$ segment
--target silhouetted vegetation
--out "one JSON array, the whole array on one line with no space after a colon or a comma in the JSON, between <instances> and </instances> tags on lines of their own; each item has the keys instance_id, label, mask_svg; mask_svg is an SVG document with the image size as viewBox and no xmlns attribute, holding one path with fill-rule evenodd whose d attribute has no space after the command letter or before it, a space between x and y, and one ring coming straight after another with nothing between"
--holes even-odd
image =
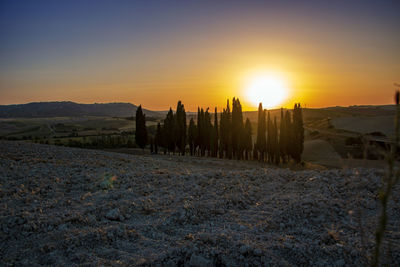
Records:
<instances>
[{"instance_id":1,"label":"silhouetted vegetation","mask_svg":"<svg viewBox=\"0 0 400 267\"><path fill-rule=\"evenodd\" d=\"M231 139L231 115L230 111L229 100L227 100L227 106L225 110L224 108L220 118L220 158L225 158L223 157L230 159L232 158Z\"/></svg>"},{"instance_id":2,"label":"silhouetted vegetation","mask_svg":"<svg viewBox=\"0 0 400 267\"><path fill-rule=\"evenodd\" d=\"M244 130L244 137L243 141L245 153L245 160L248 160L251 155L253 145L252 140L252 131L251 124L249 118L247 118L245 123Z\"/></svg>"},{"instance_id":3,"label":"silhouetted vegetation","mask_svg":"<svg viewBox=\"0 0 400 267\"><path fill-rule=\"evenodd\" d=\"M303 150L304 136L304 131L302 113L300 104L295 104L292 116L288 110L281 110L281 119L279 124L276 117L270 119L270 113L263 109L260 102L258 113L258 124L256 141L253 145L252 130L250 120L243 121L243 116L242 107L239 99L233 97L232 104L232 112L228 100L227 105L220 114L219 121L216 107L213 116L213 124L211 121L212 116L209 112L209 108L205 109L199 107L197 113L197 123L191 117L188 128L186 124L186 113L183 104L179 101L175 115L171 107L162 124L158 123L154 141L154 152L159 153L157 148L162 147L165 153L174 153L178 151L182 156L187 152L192 155L242 160L248 160L252 159L275 164L285 163L292 159L298 163L301 162L301 154ZM268 120L265 119L268 113Z\"/></svg>"},{"instance_id":4,"label":"silhouetted vegetation","mask_svg":"<svg viewBox=\"0 0 400 267\"><path fill-rule=\"evenodd\" d=\"M302 111L300 104L295 104L293 112L281 109L279 122L277 117L271 117L271 113L259 105L257 128L253 130L249 117L244 121L241 101L237 98L232 98L232 106L228 100L225 108L220 112L215 108L214 113L210 113L208 108L198 107L197 116L192 117L187 125L187 115L183 103L178 101L175 114L171 107L164 119L150 126L146 126L147 118L143 112L142 105L137 108L135 116L129 117L135 120L135 131L120 131L118 124L124 119L118 119L108 122L106 126L100 124L96 125L90 121L80 126L68 125L61 123L41 127L41 129L52 130L53 134L46 136L34 136L22 135L18 139L12 136L6 138L10 140L30 140L38 143L87 148L103 149L126 148L149 148L152 154L167 153L178 153L182 155L189 154L193 156L210 157L243 160L252 160L274 164L286 163L293 159L297 163L301 162L301 155L303 150L304 134ZM86 129L89 133L81 132Z\"/></svg>"},{"instance_id":5,"label":"silhouetted vegetation","mask_svg":"<svg viewBox=\"0 0 400 267\"><path fill-rule=\"evenodd\" d=\"M146 125L146 119L144 114L143 113L141 105L138 106L136 113L136 124L135 139L136 143L140 148L144 149L145 145L146 146L148 139Z\"/></svg>"},{"instance_id":6,"label":"silhouetted vegetation","mask_svg":"<svg viewBox=\"0 0 400 267\"><path fill-rule=\"evenodd\" d=\"M197 128L194 122L193 118L192 117L189 124L188 135L188 141L189 145L190 155L193 156L195 152L196 143L197 135Z\"/></svg>"},{"instance_id":7,"label":"silhouetted vegetation","mask_svg":"<svg viewBox=\"0 0 400 267\"><path fill-rule=\"evenodd\" d=\"M295 104L293 112L293 120L292 133L293 143L291 147L291 155L293 159L297 162L301 162L301 155L303 151L304 147L304 130L302 112L301 108L300 103L296 104Z\"/></svg>"},{"instance_id":8,"label":"silhouetted vegetation","mask_svg":"<svg viewBox=\"0 0 400 267\"><path fill-rule=\"evenodd\" d=\"M218 117L217 108L215 108L214 117L214 124L212 129L211 138L211 156L216 157L218 156L219 146L219 132Z\"/></svg>"},{"instance_id":9,"label":"silhouetted vegetation","mask_svg":"<svg viewBox=\"0 0 400 267\"><path fill-rule=\"evenodd\" d=\"M267 146L266 139L266 112L263 108L261 103L259 104L258 113L258 122L257 135L257 139L255 147L257 151L258 152L255 152L256 159L261 160L259 161L264 161L264 157L266 150Z\"/></svg>"},{"instance_id":10,"label":"silhouetted vegetation","mask_svg":"<svg viewBox=\"0 0 400 267\"><path fill-rule=\"evenodd\" d=\"M181 102L182 101L178 101L176 113L174 118L176 122L175 123L175 131L176 145L182 155L185 155L185 151L187 140L186 141L187 135L186 114L184 106Z\"/></svg>"}]
</instances>

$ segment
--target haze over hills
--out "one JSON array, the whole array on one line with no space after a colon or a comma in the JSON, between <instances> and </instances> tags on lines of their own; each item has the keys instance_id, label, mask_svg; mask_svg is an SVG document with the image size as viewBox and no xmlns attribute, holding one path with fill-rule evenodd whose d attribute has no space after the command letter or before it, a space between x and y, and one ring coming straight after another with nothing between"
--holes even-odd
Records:
<instances>
[{"instance_id":1,"label":"haze over hills","mask_svg":"<svg viewBox=\"0 0 400 267\"><path fill-rule=\"evenodd\" d=\"M92 116L119 117L129 117L134 116L137 108L137 106L133 104L124 102L108 103L99 103L87 104L77 103L70 101L53 101L51 102L33 102L24 104L0 105L0 118L34 118L57 117L69 117ZM393 115L395 107L394 105L362 105L358 106L353 106L345 107L341 106L321 108L304 108L305 116L309 113L322 112L330 112L334 111L342 115L361 115L368 116L389 115ZM148 116L160 118L164 116L168 111L154 111L146 109L143 109L144 113ZM257 111L243 111L244 115L250 117L250 119L257 115ZM279 116L280 109L272 109L273 114ZM196 115L197 112L186 111L187 115Z\"/></svg>"},{"instance_id":2,"label":"haze over hills","mask_svg":"<svg viewBox=\"0 0 400 267\"><path fill-rule=\"evenodd\" d=\"M134 116L137 108L136 105L129 103L105 103L83 104L67 101L62 101L60 102L34 102L25 104L5 105L0 105L0 118L30 118L53 117L68 117L91 116L123 117L129 117ZM164 113L142 109L147 116L158 117Z\"/></svg>"}]
</instances>

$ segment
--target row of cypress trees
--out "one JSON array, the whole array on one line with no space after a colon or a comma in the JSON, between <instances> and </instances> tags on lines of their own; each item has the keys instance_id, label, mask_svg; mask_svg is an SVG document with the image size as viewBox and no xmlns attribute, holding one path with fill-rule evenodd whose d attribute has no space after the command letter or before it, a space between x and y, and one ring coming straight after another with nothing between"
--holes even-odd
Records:
<instances>
[{"instance_id":1,"label":"row of cypress trees","mask_svg":"<svg viewBox=\"0 0 400 267\"><path fill-rule=\"evenodd\" d=\"M294 105L293 114L290 114L289 110L281 110L279 130L278 129L278 125L276 117L272 120L269 112L263 108L260 102L258 112L258 120L257 139L254 145L253 158L262 161L279 164L280 162L285 163L291 159L295 160L297 162L301 162L301 157L304 147L304 129L301 105L299 103Z\"/></svg>"},{"instance_id":2,"label":"row of cypress trees","mask_svg":"<svg viewBox=\"0 0 400 267\"><path fill-rule=\"evenodd\" d=\"M221 114L219 146L219 157L224 158L248 159L251 154L252 146L252 132L250 120L247 118L244 124L241 104L239 99L233 98L232 105L232 112L230 111L229 100L227 101L227 105Z\"/></svg>"},{"instance_id":3,"label":"row of cypress trees","mask_svg":"<svg viewBox=\"0 0 400 267\"><path fill-rule=\"evenodd\" d=\"M176 111L175 115L173 112L171 107L167 114L162 127L160 123L157 124L157 129L155 137L151 142L152 146L154 142L154 147L155 153L158 153L158 147L164 147L164 154L166 151L174 153L178 150L181 155L185 155L185 153L187 142L187 131L186 114L184 106L179 100L178 102Z\"/></svg>"},{"instance_id":4,"label":"row of cypress trees","mask_svg":"<svg viewBox=\"0 0 400 267\"><path fill-rule=\"evenodd\" d=\"M228 99L227 106L223 110L218 121L217 107L212 115L208 109L198 108L197 117L197 122L191 117L188 128L186 122L186 111L180 100L177 105L176 114L170 108L162 125L158 123L155 137L151 139L151 148L156 154L161 147L164 152L185 154L188 144L190 155L205 156L243 160L253 159L277 164L287 162L292 159L300 163L304 140L304 131L301 104L295 104L292 114L287 110L281 109L280 125L278 125L276 116L272 120L269 112L260 105L258 111L258 125L256 139L253 146L251 122L248 118L243 122L242 106L239 99L233 98L231 111ZM147 134L145 124L145 118L140 105L136 114L136 143L143 148L147 144Z\"/></svg>"}]
</instances>

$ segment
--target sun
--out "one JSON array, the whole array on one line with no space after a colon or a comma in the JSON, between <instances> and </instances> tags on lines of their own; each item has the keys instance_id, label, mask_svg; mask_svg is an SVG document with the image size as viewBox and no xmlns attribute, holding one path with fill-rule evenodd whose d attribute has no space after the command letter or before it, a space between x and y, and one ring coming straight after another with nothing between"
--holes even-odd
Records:
<instances>
[{"instance_id":1,"label":"sun","mask_svg":"<svg viewBox=\"0 0 400 267\"><path fill-rule=\"evenodd\" d=\"M281 75L268 73L262 73L264 74L259 74L249 77L245 84L245 90L248 100L257 106L261 102L264 108L274 108L281 104L287 98L288 92L288 88L286 80Z\"/></svg>"}]
</instances>

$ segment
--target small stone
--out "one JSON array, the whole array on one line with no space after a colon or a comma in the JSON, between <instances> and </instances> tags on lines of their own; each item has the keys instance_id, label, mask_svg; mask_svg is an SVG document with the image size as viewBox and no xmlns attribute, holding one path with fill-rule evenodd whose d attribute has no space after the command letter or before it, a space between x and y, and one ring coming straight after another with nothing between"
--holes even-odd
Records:
<instances>
[{"instance_id":1,"label":"small stone","mask_svg":"<svg viewBox=\"0 0 400 267\"><path fill-rule=\"evenodd\" d=\"M66 224L63 224L58 226L58 230L63 231L67 229L68 228Z\"/></svg>"},{"instance_id":2,"label":"small stone","mask_svg":"<svg viewBox=\"0 0 400 267\"><path fill-rule=\"evenodd\" d=\"M292 248L292 244L288 241L285 241L284 243L284 247L291 249Z\"/></svg>"},{"instance_id":3,"label":"small stone","mask_svg":"<svg viewBox=\"0 0 400 267\"><path fill-rule=\"evenodd\" d=\"M107 234L108 239L113 240L114 238L114 233L112 231L108 231Z\"/></svg>"},{"instance_id":4,"label":"small stone","mask_svg":"<svg viewBox=\"0 0 400 267\"><path fill-rule=\"evenodd\" d=\"M253 252L255 256L261 256L262 254L262 250L258 248L256 248L256 250L255 248Z\"/></svg>"},{"instance_id":5,"label":"small stone","mask_svg":"<svg viewBox=\"0 0 400 267\"><path fill-rule=\"evenodd\" d=\"M87 215L87 219L90 225L91 224L95 224L96 222L96 217L94 215L90 214Z\"/></svg>"},{"instance_id":6,"label":"small stone","mask_svg":"<svg viewBox=\"0 0 400 267\"><path fill-rule=\"evenodd\" d=\"M246 254L249 250L250 248L246 245L242 245L240 248L240 252L242 255Z\"/></svg>"},{"instance_id":7,"label":"small stone","mask_svg":"<svg viewBox=\"0 0 400 267\"><path fill-rule=\"evenodd\" d=\"M341 267L345 265L345 261L342 259L340 259L335 262L335 266Z\"/></svg>"},{"instance_id":8,"label":"small stone","mask_svg":"<svg viewBox=\"0 0 400 267\"><path fill-rule=\"evenodd\" d=\"M189 266L195 267L199 267L208 266L212 265L212 262L210 260L203 257L199 255L192 254L189 262Z\"/></svg>"},{"instance_id":9,"label":"small stone","mask_svg":"<svg viewBox=\"0 0 400 267\"><path fill-rule=\"evenodd\" d=\"M120 218L120 213L118 207L117 209L113 209L108 212L107 213L105 216L107 219L112 220L119 220Z\"/></svg>"}]
</instances>

